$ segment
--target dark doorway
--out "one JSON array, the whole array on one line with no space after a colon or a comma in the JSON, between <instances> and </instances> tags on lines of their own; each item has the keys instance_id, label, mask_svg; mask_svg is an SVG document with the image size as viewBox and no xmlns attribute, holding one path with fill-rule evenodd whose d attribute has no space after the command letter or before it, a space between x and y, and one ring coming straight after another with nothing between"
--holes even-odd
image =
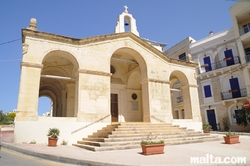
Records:
<instances>
[{"instance_id":1,"label":"dark doorway","mask_svg":"<svg viewBox=\"0 0 250 166\"><path fill-rule=\"evenodd\" d=\"M118 95L116 94L111 94L111 110L112 122L118 122Z\"/></svg>"},{"instance_id":2,"label":"dark doorway","mask_svg":"<svg viewBox=\"0 0 250 166\"><path fill-rule=\"evenodd\" d=\"M232 78L228 81L230 81L231 91L233 99L234 98L242 97L241 96L240 88L239 85L238 78Z\"/></svg>"},{"instance_id":3,"label":"dark doorway","mask_svg":"<svg viewBox=\"0 0 250 166\"><path fill-rule=\"evenodd\" d=\"M207 114L208 122L212 127L212 130L219 130L217 128L217 124L216 120L215 113L214 109L209 109L211 110L207 110Z\"/></svg>"},{"instance_id":4,"label":"dark doorway","mask_svg":"<svg viewBox=\"0 0 250 166\"><path fill-rule=\"evenodd\" d=\"M207 72L212 70L211 63L209 55L208 57L204 57L203 60L205 65L206 63L205 70Z\"/></svg>"},{"instance_id":5,"label":"dark doorway","mask_svg":"<svg viewBox=\"0 0 250 166\"><path fill-rule=\"evenodd\" d=\"M230 66L235 64L232 52L231 48L230 50L228 50L224 51L225 56L226 60L227 66Z\"/></svg>"}]
</instances>

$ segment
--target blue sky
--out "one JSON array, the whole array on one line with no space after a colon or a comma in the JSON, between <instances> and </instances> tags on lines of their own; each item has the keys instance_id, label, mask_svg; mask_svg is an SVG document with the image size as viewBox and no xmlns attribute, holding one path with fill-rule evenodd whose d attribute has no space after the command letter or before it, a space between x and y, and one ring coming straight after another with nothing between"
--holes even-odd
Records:
<instances>
[{"instance_id":1,"label":"blue sky","mask_svg":"<svg viewBox=\"0 0 250 166\"><path fill-rule=\"evenodd\" d=\"M9 112L17 108L17 104L20 78L20 64L22 57L21 29L27 27L31 17L37 18L37 30L75 38L82 38L114 33L114 29L116 25L117 18L124 10L124 6L128 5L128 11L136 19L137 27L140 37L168 44L165 49L168 49L182 40L190 36L196 40L199 40L208 36L210 31L216 33L232 27L232 23L230 15L230 7L234 5L237 1L231 0L52 0L24 0L20 1L0 0L0 95L0 111ZM39 99L39 116L44 112L49 111L49 99ZM21 39L14 42L7 43L17 39Z\"/></svg>"}]
</instances>

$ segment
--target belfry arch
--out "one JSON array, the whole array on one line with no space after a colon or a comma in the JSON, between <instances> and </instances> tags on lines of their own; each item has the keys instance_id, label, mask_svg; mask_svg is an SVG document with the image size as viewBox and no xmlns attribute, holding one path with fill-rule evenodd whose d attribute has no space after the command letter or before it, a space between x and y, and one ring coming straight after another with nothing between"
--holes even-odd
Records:
<instances>
[{"instance_id":1,"label":"belfry arch","mask_svg":"<svg viewBox=\"0 0 250 166\"><path fill-rule=\"evenodd\" d=\"M43 66L41 73L40 83L39 90L39 96L47 96L52 99L53 105L53 110L52 117L74 117L78 114L75 112L76 90L76 86L75 86L77 78L76 74L79 67L77 62L73 55L67 52L57 50L49 53L44 57L42 62Z\"/></svg>"}]
</instances>

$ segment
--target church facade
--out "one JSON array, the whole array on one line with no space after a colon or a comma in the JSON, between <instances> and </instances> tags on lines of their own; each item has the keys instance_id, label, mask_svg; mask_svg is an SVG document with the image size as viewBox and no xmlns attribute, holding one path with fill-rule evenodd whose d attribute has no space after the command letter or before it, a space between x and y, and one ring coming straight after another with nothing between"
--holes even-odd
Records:
<instances>
[{"instance_id":1,"label":"church facade","mask_svg":"<svg viewBox=\"0 0 250 166\"><path fill-rule=\"evenodd\" d=\"M22 29L23 57L21 64L20 91L19 89L17 112L15 122L15 142L20 143L28 143L34 140L38 143L47 143L47 138L46 134L49 128L58 127L61 133L59 139L67 141L69 144L74 143L81 138L91 134L97 130L111 123L129 122L148 123L169 123L196 130L201 130L201 121L196 71L197 64L189 60L183 61L172 59L163 54L162 45L140 38L137 29L135 20L125 6L125 11L119 16L114 34L110 34L81 39L77 39L44 32L38 31L36 27L36 19L31 19L30 24L27 29ZM38 100L42 95L50 98L52 102L50 117L42 117L38 116ZM178 119L173 119L173 102L176 100L173 93L177 91L182 93L183 107L182 118ZM125 27L126 23L129 27L129 31L125 32Z\"/></svg>"}]
</instances>

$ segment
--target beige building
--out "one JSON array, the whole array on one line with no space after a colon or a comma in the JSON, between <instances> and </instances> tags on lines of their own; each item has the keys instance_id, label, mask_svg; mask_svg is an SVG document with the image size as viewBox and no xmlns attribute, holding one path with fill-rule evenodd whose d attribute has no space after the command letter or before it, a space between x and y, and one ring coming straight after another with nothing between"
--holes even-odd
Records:
<instances>
[{"instance_id":1,"label":"beige building","mask_svg":"<svg viewBox=\"0 0 250 166\"><path fill-rule=\"evenodd\" d=\"M24 142L28 143L34 140L38 143L47 143L47 137L46 135L49 128L56 127L61 130L60 140L67 140L70 145L78 140L91 134L102 127L108 124L118 122L143 122L160 123L164 122L168 123L177 124L197 131L201 129L201 121L196 74L196 68L197 64L190 61L179 61L168 57L162 52L164 44L151 41L140 38L137 29L135 20L125 6L125 11L119 16L114 34L78 39L38 31L36 25L36 19L31 19L30 24L27 29L22 29L23 53L23 58L21 64L21 74L17 113L15 121L15 142ZM51 117L42 117L38 116L38 100L42 95L50 98L52 102L51 113ZM173 104L172 92L178 92L181 91L183 103L182 108L182 112L180 112L181 119L174 119L172 102ZM129 30L125 32L126 24Z\"/></svg>"},{"instance_id":2,"label":"beige building","mask_svg":"<svg viewBox=\"0 0 250 166\"><path fill-rule=\"evenodd\" d=\"M250 59L248 55L250 48L250 34L248 33L250 30L250 2L240 2L233 6L232 6L230 10L233 22L233 28L227 29L217 33L209 32L209 36L200 40L196 41L190 37L187 38L164 52L167 55L172 58L183 60L185 61L191 57L194 62L198 63L197 71L199 90L200 109L201 109L202 122L211 124L214 130L224 130L227 125L233 131L241 131L250 130L250 126L245 128L235 123L241 119L237 119L232 115L236 114L246 101L249 101L250 93L250 82L249 63ZM181 110L181 104L173 104L176 110ZM178 116L174 116L174 118L179 118Z\"/></svg>"}]
</instances>

